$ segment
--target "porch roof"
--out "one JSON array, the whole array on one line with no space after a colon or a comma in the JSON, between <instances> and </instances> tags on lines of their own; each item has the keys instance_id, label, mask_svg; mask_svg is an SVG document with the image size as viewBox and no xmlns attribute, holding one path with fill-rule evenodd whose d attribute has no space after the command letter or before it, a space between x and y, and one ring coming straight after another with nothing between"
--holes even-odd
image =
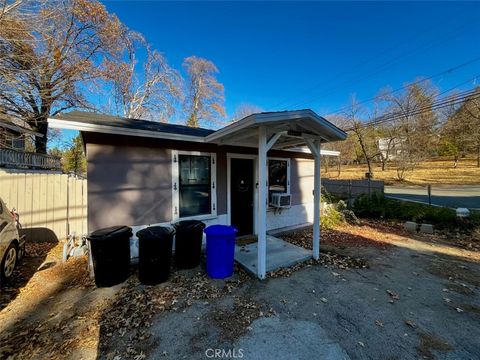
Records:
<instances>
[{"instance_id":1,"label":"porch roof","mask_svg":"<svg viewBox=\"0 0 480 360\"><path fill-rule=\"evenodd\" d=\"M311 110L307 109L303 110L274 112L265 112L250 115L215 132L206 136L204 141L221 145L231 145L256 147L258 144L258 126L265 126L267 130L267 138L277 133L277 138L274 142L272 149L284 150L289 149L296 149L300 150L306 144L305 139L319 139L322 143L334 141L343 140L348 136L345 132Z\"/></svg>"}]
</instances>

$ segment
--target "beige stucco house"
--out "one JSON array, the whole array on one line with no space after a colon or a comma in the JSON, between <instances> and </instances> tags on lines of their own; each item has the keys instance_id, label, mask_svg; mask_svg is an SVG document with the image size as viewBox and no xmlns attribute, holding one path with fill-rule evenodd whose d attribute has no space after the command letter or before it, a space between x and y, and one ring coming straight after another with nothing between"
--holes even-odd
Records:
<instances>
[{"instance_id":1,"label":"beige stucco house","mask_svg":"<svg viewBox=\"0 0 480 360\"><path fill-rule=\"evenodd\" d=\"M185 219L199 219L208 224L230 224L238 227L239 235L258 234L258 277L265 277L265 244L266 231L315 223L313 257L319 257L320 154L335 156L335 152L321 151L321 143L346 139L346 133L310 110L253 114L217 131L142 120L128 119L76 111L49 119L49 126L56 128L80 130L83 138L87 155L88 199L88 231L114 225L129 225L136 230L147 225L170 223Z\"/></svg>"}]
</instances>

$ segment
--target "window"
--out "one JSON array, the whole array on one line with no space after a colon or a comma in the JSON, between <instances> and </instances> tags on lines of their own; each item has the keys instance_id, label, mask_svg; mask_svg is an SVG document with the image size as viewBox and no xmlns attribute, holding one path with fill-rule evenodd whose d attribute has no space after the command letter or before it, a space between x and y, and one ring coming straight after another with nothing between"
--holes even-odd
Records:
<instances>
[{"instance_id":1,"label":"window","mask_svg":"<svg viewBox=\"0 0 480 360\"><path fill-rule=\"evenodd\" d=\"M210 156L179 155L179 206L180 217L184 217L207 214L211 214L211 193L210 185L211 181L210 170Z\"/></svg>"},{"instance_id":2,"label":"window","mask_svg":"<svg viewBox=\"0 0 480 360\"><path fill-rule=\"evenodd\" d=\"M173 184L172 199L173 203L172 210L173 220L192 217L212 216L216 216L215 203L215 154L194 152L183 152L174 150L172 153L172 186Z\"/></svg>"},{"instance_id":3,"label":"window","mask_svg":"<svg viewBox=\"0 0 480 360\"><path fill-rule=\"evenodd\" d=\"M268 159L268 188L269 204L271 200L271 195L274 193L289 193L289 159Z\"/></svg>"}]
</instances>

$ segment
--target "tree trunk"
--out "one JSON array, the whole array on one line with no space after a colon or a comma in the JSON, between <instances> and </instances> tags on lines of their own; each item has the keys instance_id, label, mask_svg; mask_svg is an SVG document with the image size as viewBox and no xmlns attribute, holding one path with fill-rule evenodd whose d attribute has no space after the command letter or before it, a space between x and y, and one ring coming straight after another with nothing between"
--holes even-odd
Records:
<instances>
[{"instance_id":1,"label":"tree trunk","mask_svg":"<svg viewBox=\"0 0 480 360\"><path fill-rule=\"evenodd\" d=\"M37 136L35 136L35 149L36 153L45 154L47 154L47 146L48 136L47 138L48 130L48 117L43 118L45 119L39 119L37 124L35 125L31 123L30 124L33 130L43 135L43 137Z\"/></svg>"},{"instance_id":2,"label":"tree trunk","mask_svg":"<svg viewBox=\"0 0 480 360\"><path fill-rule=\"evenodd\" d=\"M36 153L45 154L47 154L47 140L46 136L44 137L40 137L36 136L35 139L35 149Z\"/></svg>"}]
</instances>

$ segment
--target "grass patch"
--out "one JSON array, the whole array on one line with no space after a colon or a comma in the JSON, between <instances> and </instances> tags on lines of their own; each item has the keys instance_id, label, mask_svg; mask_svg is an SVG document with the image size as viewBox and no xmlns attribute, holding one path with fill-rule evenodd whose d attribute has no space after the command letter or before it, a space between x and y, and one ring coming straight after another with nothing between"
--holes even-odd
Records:
<instances>
[{"instance_id":1,"label":"grass patch","mask_svg":"<svg viewBox=\"0 0 480 360\"><path fill-rule=\"evenodd\" d=\"M412 171L407 171L404 183L419 185L436 184L480 184L480 168L478 168L474 157L467 157L459 160L457 168L453 168L453 159L449 158L437 158L422 162ZM333 166L325 173L325 177L331 179L342 179L346 180L357 179L364 179L365 174L368 170L366 165L352 165L342 166L340 176ZM392 163L388 163L385 172L381 170L380 164L373 164L374 180L384 180L388 184L400 183L397 174L397 170Z\"/></svg>"}]
</instances>

